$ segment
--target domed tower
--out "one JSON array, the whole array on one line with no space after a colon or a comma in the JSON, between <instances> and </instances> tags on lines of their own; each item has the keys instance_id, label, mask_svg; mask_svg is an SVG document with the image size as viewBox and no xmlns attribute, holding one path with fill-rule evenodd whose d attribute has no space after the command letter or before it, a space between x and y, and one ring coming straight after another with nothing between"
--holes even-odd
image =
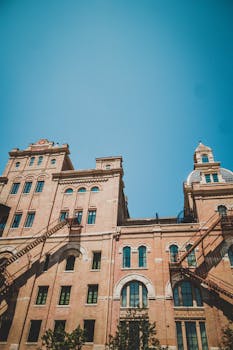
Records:
<instances>
[{"instance_id":1,"label":"domed tower","mask_svg":"<svg viewBox=\"0 0 233 350\"><path fill-rule=\"evenodd\" d=\"M233 208L233 172L220 166L220 162L215 161L213 153L211 149L200 142L194 153L194 170L189 174L185 183L184 184L184 207L185 215L189 215L192 213L197 221L202 222L208 220L217 210L223 214L228 210Z\"/></svg>"}]
</instances>

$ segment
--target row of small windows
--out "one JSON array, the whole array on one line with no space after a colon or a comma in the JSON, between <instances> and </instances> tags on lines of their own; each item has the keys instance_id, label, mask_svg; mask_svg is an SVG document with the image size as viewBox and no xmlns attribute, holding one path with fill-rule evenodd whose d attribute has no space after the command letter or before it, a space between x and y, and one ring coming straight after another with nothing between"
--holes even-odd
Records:
<instances>
[{"instance_id":1,"label":"row of small windows","mask_svg":"<svg viewBox=\"0 0 233 350\"><path fill-rule=\"evenodd\" d=\"M74 192L72 188L69 188L65 190L65 194L72 194ZM99 187L97 186L95 186L91 188L91 192L99 192ZM83 193L87 191L85 187L82 187L78 189L78 193Z\"/></svg>"},{"instance_id":2,"label":"row of small windows","mask_svg":"<svg viewBox=\"0 0 233 350\"><path fill-rule=\"evenodd\" d=\"M32 181L28 181L26 182L25 182L22 193L26 194L30 193L32 185ZM38 193L42 192L43 190L44 185L44 181L42 180L38 181L37 182L35 188L35 192ZM20 186L20 183L18 182L14 183L13 182L10 192L10 194L17 194Z\"/></svg>"},{"instance_id":3,"label":"row of small windows","mask_svg":"<svg viewBox=\"0 0 233 350\"><path fill-rule=\"evenodd\" d=\"M144 269L147 265L147 248L144 246L140 246L138 249L138 267L144 267ZM123 268L130 268L131 266L131 248L128 246L127 246L123 248L123 257L122 264Z\"/></svg>"},{"instance_id":4,"label":"row of small windows","mask_svg":"<svg viewBox=\"0 0 233 350\"><path fill-rule=\"evenodd\" d=\"M94 270L100 270L101 266L101 251L94 251L92 255L92 260L91 269ZM69 255L66 259L65 271L74 271L76 258L74 255ZM43 267L43 271L47 271L49 267L50 259L50 255L46 255Z\"/></svg>"},{"instance_id":5,"label":"row of small windows","mask_svg":"<svg viewBox=\"0 0 233 350\"><path fill-rule=\"evenodd\" d=\"M96 220L96 209L89 209L88 211L87 220L87 224L95 224ZM83 215L83 210L80 209L80 210L75 211L74 215L76 220L77 224L81 224ZM62 221L68 218L69 214L69 211L67 210L62 210L60 214L60 221Z\"/></svg>"},{"instance_id":6,"label":"row of small windows","mask_svg":"<svg viewBox=\"0 0 233 350\"><path fill-rule=\"evenodd\" d=\"M27 338L27 342L29 343L33 343L38 342L41 329L42 320L31 320L30 322L30 326ZM9 333L12 321L12 320L2 318L1 320L0 318L0 341L2 342L6 342L8 338ZM86 342L93 342L94 338L94 334L95 320L84 320L84 329L86 337ZM54 323L54 331L61 330L65 330L66 320L55 320Z\"/></svg>"},{"instance_id":7,"label":"row of small windows","mask_svg":"<svg viewBox=\"0 0 233 350\"><path fill-rule=\"evenodd\" d=\"M34 156L29 159L29 164L27 165L32 166L35 164L36 156L35 158ZM38 166L42 164L43 160L43 156L39 156L37 159L37 164ZM50 160L50 164L52 165L56 164L56 160L57 159L53 158ZM20 163L18 160L15 164L15 166L17 169L20 165Z\"/></svg>"},{"instance_id":8,"label":"row of small windows","mask_svg":"<svg viewBox=\"0 0 233 350\"><path fill-rule=\"evenodd\" d=\"M193 320L195 321L176 321L176 325L177 341L178 350L182 350L186 349L193 350L201 349L204 350L208 350L208 343L206 331L205 322L201 321Z\"/></svg>"},{"instance_id":9,"label":"row of small windows","mask_svg":"<svg viewBox=\"0 0 233 350\"><path fill-rule=\"evenodd\" d=\"M24 226L25 228L29 228L32 227L35 217L35 212L28 212L25 221ZM14 216L11 226L11 228L18 228L20 224L22 217L22 213L16 213Z\"/></svg>"}]
</instances>

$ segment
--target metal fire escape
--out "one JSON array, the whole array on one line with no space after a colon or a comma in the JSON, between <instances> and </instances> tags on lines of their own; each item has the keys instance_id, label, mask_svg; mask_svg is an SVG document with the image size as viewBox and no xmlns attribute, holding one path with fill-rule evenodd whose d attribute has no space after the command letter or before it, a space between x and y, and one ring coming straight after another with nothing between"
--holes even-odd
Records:
<instances>
[{"instance_id":1,"label":"metal fire escape","mask_svg":"<svg viewBox=\"0 0 233 350\"><path fill-rule=\"evenodd\" d=\"M45 242L47 238L51 236L66 225L68 225L69 229L76 230L80 233L82 226L77 223L77 218L68 218L55 224L49 229L39 236L35 237L34 240L29 243L12 256L9 258L3 258L0 264L0 296L3 297L8 293L9 287L13 285L15 280L14 276L11 276L7 270L7 267L12 264L24 255L30 252L34 248L40 244Z\"/></svg>"},{"instance_id":2,"label":"metal fire escape","mask_svg":"<svg viewBox=\"0 0 233 350\"><path fill-rule=\"evenodd\" d=\"M221 246L224 241L224 234L233 234L233 217L232 213L229 215L221 215L217 212L206 222L204 227L200 228L191 238L193 242L189 249L184 253L176 258L176 262L170 263L170 272L172 277L174 273L186 277L198 282L203 286L216 293L224 295L233 300L233 285L230 284L210 274L209 271L213 266L216 261L215 257L218 257L218 263L223 256L219 256L219 251L221 250ZM199 245L201 253L197 259L198 263L195 268L191 268L184 265L186 259ZM218 227L219 225L219 234L212 234L214 229ZM203 247L205 238L209 238L205 250ZM207 262L207 257L208 259L208 265Z\"/></svg>"}]
</instances>

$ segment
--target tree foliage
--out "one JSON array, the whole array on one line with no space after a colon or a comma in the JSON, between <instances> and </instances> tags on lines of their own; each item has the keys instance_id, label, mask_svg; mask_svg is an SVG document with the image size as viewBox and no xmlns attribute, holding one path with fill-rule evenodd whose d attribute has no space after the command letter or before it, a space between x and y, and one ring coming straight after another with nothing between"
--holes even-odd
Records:
<instances>
[{"instance_id":1,"label":"tree foliage","mask_svg":"<svg viewBox=\"0 0 233 350\"><path fill-rule=\"evenodd\" d=\"M43 343L42 349L53 350L81 350L86 338L85 336L85 332L79 325L75 330L70 333L67 333L64 329L60 328L58 328L55 332L50 329L45 332L41 339L42 339L42 345Z\"/></svg>"},{"instance_id":2,"label":"tree foliage","mask_svg":"<svg viewBox=\"0 0 233 350\"><path fill-rule=\"evenodd\" d=\"M137 315L136 312L129 311L126 318L119 322L115 336L110 335L109 340L105 348L107 350L154 350L165 349L160 346L160 341L156 338L156 327L155 323L150 323L149 320L148 315L145 314Z\"/></svg>"},{"instance_id":3,"label":"tree foliage","mask_svg":"<svg viewBox=\"0 0 233 350\"><path fill-rule=\"evenodd\" d=\"M233 350L233 323L231 322L230 322L227 327L225 327L222 331L223 334L222 335L221 350Z\"/></svg>"}]
</instances>

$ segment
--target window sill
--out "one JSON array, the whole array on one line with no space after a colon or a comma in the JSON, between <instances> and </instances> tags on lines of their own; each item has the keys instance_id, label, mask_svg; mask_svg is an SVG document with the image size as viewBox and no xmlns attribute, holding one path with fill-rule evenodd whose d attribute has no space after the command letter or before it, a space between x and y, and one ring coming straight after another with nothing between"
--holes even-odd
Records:
<instances>
[{"instance_id":1,"label":"window sill","mask_svg":"<svg viewBox=\"0 0 233 350\"><path fill-rule=\"evenodd\" d=\"M95 272L99 272L101 270L99 269L90 269L90 271ZM233 267L232 266L232 268L233 268Z\"/></svg>"},{"instance_id":2,"label":"window sill","mask_svg":"<svg viewBox=\"0 0 233 350\"><path fill-rule=\"evenodd\" d=\"M148 270L148 267L122 267L121 270Z\"/></svg>"},{"instance_id":3,"label":"window sill","mask_svg":"<svg viewBox=\"0 0 233 350\"><path fill-rule=\"evenodd\" d=\"M126 310L131 310L131 309L139 311L148 310L149 308L149 306L145 307L139 307L125 306L127 307L120 306L120 310L123 310L121 311Z\"/></svg>"},{"instance_id":4,"label":"window sill","mask_svg":"<svg viewBox=\"0 0 233 350\"><path fill-rule=\"evenodd\" d=\"M174 306L174 309L181 310L185 310L183 311L187 310L191 310L189 309L196 310L204 310L204 306Z\"/></svg>"},{"instance_id":5,"label":"window sill","mask_svg":"<svg viewBox=\"0 0 233 350\"><path fill-rule=\"evenodd\" d=\"M85 306L97 306L99 304L97 303L85 303Z\"/></svg>"},{"instance_id":6,"label":"window sill","mask_svg":"<svg viewBox=\"0 0 233 350\"><path fill-rule=\"evenodd\" d=\"M34 346L38 344L38 342L28 342L24 343L27 345L31 345Z\"/></svg>"},{"instance_id":7,"label":"window sill","mask_svg":"<svg viewBox=\"0 0 233 350\"><path fill-rule=\"evenodd\" d=\"M68 307L69 309L70 305L71 304L66 304L68 305L55 305L60 308L64 308Z\"/></svg>"},{"instance_id":8,"label":"window sill","mask_svg":"<svg viewBox=\"0 0 233 350\"><path fill-rule=\"evenodd\" d=\"M65 270L62 272L67 273L74 273L75 270Z\"/></svg>"},{"instance_id":9,"label":"window sill","mask_svg":"<svg viewBox=\"0 0 233 350\"><path fill-rule=\"evenodd\" d=\"M47 305L45 304L35 304L32 306L37 307L41 308L39 307L45 307Z\"/></svg>"}]
</instances>

